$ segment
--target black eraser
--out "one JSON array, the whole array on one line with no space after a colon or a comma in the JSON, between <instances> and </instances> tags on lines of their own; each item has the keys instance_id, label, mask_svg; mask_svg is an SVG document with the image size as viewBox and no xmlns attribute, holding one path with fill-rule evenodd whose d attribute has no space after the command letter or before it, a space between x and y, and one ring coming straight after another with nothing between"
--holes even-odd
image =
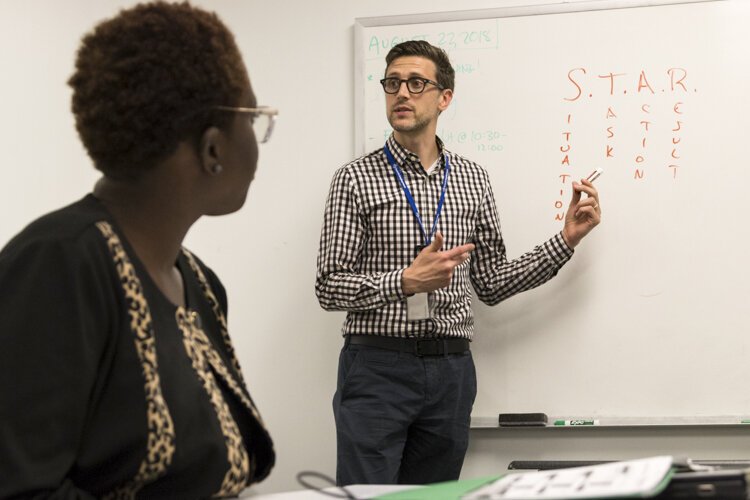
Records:
<instances>
[{"instance_id":1,"label":"black eraser","mask_svg":"<svg viewBox=\"0 0 750 500\"><path fill-rule=\"evenodd\" d=\"M535 426L546 426L548 422L548 416L544 413L499 413L499 425L502 426L514 427Z\"/></svg>"}]
</instances>

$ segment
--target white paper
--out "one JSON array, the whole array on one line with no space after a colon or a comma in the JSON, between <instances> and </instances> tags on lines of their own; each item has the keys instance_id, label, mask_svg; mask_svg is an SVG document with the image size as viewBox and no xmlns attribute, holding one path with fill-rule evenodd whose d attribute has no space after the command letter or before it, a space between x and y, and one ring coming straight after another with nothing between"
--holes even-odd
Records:
<instances>
[{"instance_id":1,"label":"white paper","mask_svg":"<svg viewBox=\"0 0 750 500\"><path fill-rule=\"evenodd\" d=\"M510 474L463 497L464 500L515 500L538 499L552 500L605 498L618 497L648 497L657 493L671 469L673 460L671 456L659 456L650 458L609 463L599 465L542 471Z\"/></svg>"}]
</instances>

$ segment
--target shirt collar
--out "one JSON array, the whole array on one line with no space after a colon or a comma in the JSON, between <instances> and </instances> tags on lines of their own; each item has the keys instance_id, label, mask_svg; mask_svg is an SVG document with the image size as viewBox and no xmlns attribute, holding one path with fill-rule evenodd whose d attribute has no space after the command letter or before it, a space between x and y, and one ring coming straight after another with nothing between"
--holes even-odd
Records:
<instances>
[{"instance_id":1,"label":"shirt collar","mask_svg":"<svg viewBox=\"0 0 750 500\"><path fill-rule=\"evenodd\" d=\"M418 169L419 171L424 172L424 170L421 165L418 155L410 151L401 145L396 141L393 133L391 133L386 143L398 164L403 167L407 165ZM435 138L438 149L438 154L439 166L436 170L444 168L445 164L444 160L445 152L444 144L440 138L436 136Z\"/></svg>"}]
</instances>

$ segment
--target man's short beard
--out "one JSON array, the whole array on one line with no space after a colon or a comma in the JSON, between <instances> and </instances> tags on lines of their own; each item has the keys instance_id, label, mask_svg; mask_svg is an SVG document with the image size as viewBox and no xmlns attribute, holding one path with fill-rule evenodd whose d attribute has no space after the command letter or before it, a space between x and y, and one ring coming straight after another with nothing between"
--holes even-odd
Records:
<instances>
[{"instance_id":1,"label":"man's short beard","mask_svg":"<svg viewBox=\"0 0 750 500\"><path fill-rule=\"evenodd\" d=\"M415 132L420 131L424 129L428 126L430 119L424 119L418 120L411 125L405 126L399 125L395 126L389 119L389 122L394 130L400 132Z\"/></svg>"}]
</instances>

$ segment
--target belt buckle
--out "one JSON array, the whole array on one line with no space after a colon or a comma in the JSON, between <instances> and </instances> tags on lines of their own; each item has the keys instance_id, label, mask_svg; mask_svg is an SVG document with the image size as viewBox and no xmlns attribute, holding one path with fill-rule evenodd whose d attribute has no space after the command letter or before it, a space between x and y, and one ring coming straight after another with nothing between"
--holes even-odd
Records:
<instances>
[{"instance_id":1,"label":"belt buckle","mask_svg":"<svg viewBox=\"0 0 750 500\"><path fill-rule=\"evenodd\" d=\"M424 341L420 339L416 339L414 347L414 352L417 357L422 357L426 354L420 351L420 344L424 342Z\"/></svg>"},{"instance_id":2,"label":"belt buckle","mask_svg":"<svg viewBox=\"0 0 750 500\"><path fill-rule=\"evenodd\" d=\"M435 340L429 339L417 339L415 343L415 349L414 349L416 357L421 357L433 355L437 355L441 354L439 346L442 344L438 344ZM420 345L423 344L426 348L432 345L435 346L435 349L420 349ZM430 352L434 350L436 352Z\"/></svg>"}]
</instances>

